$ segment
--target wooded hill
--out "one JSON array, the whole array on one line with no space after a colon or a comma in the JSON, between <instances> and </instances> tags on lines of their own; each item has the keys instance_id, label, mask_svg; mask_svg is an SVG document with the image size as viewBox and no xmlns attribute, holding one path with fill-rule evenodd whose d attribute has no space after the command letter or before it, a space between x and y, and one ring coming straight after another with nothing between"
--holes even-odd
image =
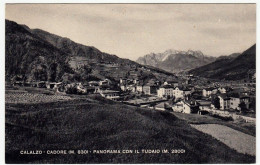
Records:
<instances>
[{"instance_id":1,"label":"wooded hill","mask_svg":"<svg viewBox=\"0 0 260 165\"><path fill-rule=\"evenodd\" d=\"M223 58L223 57L218 59L215 61L207 65L197 68L196 68L192 70L188 72L190 73L199 76L216 79L235 80L239 80L243 79L248 78L248 73L251 72L255 72L256 68L256 46L255 44L241 54L237 56L237 53L236 55L232 54L231 56Z\"/></svg>"},{"instance_id":2,"label":"wooded hill","mask_svg":"<svg viewBox=\"0 0 260 165\"><path fill-rule=\"evenodd\" d=\"M54 82L63 81L76 81L97 80L107 78L114 80L119 80L120 77L129 77L133 73L137 73L132 76L147 80L154 79L162 80L168 78L176 78L173 74L156 68L141 65L128 59L119 58L118 56L102 52L95 47L78 44L67 38L61 37L39 29L31 29L25 25L20 25L12 21L6 20L6 31L5 62L6 80L8 81L14 79L24 81L50 81Z\"/></svg>"}]
</instances>

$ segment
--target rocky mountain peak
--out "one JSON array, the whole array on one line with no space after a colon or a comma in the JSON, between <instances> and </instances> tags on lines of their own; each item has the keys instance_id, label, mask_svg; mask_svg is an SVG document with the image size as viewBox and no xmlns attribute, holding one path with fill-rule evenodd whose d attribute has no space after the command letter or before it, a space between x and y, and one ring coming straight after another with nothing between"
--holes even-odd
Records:
<instances>
[{"instance_id":1,"label":"rocky mountain peak","mask_svg":"<svg viewBox=\"0 0 260 165\"><path fill-rule=\"evenodd\" d=\"M149 65L163 69L168 71L175 72L183 71L183 70L195 68L200 66L205 65L215 60L215 57L205 56L201 51L197 50L196 51L192 50L185 51L172 49L168 49L162 53L154 53L148 54L142 57L138 58L137 62L141 64Z\"/></svg>"}]
</instances>

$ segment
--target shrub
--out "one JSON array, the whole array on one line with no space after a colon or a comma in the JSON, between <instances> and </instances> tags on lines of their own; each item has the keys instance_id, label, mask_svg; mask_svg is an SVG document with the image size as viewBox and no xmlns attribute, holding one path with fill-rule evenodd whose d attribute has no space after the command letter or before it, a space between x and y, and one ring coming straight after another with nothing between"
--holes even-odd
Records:
<instances>
[{"instance_id":1,"label":"shrub","mask_svg":"<svg viewBox=\"0 0 260 165\"><path fill-rule=\"evenodd\" d=\"M74 86L69 86L71 87L67 87L65 91L67 94L78 94L78 91L76 87Z\"/></svg>"}]
</instances>

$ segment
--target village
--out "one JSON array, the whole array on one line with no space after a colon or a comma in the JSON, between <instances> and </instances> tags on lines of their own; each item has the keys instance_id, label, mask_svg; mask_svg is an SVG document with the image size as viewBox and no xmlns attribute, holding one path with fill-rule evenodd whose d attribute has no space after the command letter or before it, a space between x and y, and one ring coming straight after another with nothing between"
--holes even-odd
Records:
<instances>
[{"instance_id":1,"label":"village","mask_svg":"<svg viewBox=\"0 0 260 165\"><path fill-rule=\"evenodd\" d=\"M75 82L66 84L62 82L47 82L43 81L35 82L28 82L16 81L12 83L15 86L46 88L52 90L61 95L72 94L84 95L97 94L107 99L130 105L157 110L182 113L190 114L209 115L226 120L243 120L246 122L250 122L255 123L255 77L251 76L249 80L245 81L211 81L190 75L178 75L178 79L162 81L155 79L151 79L146 83L142 80L138 79L138 76L131 73L131 77L120 78L119 82L113 82L109 79L105 79L97 81L88 81L87 83Z\"/></svg>"}]
</instances>

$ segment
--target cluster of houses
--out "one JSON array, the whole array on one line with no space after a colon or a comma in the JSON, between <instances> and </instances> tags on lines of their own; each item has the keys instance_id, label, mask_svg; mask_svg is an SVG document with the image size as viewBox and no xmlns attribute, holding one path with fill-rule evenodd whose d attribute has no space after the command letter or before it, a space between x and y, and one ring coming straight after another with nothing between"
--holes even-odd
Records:
<instances>
[{"instance_id":1,"label":"cluster of houses","mask_svg":"<svg viewBox=\"0 0 260 165\"><path fill-rule=\"evenodd\" d=\"M239 94L235 95L229 94L236 90L228 86L224 87L210 87L197 89L188 82L185 87L176 81L166 81L162 83L152 80L145 84L142 84L142 82L136 79L121 79L119 84L122 91L129 91L135 93L141 93L145 95L149 95L152 97L164 98L168 101L158 103L157 105L146 105L147 107L154 108L160 110L164 110L168 109L172 110L176 112L189 113L197 113L201 114L204 112L212 110L228 111L232 111L241 110L241 103L244 103L244 108L249 109L250 99L247 92L246 92L239 88ZM215 107L214 98L218 98L219 106ZM174 100L173 103L169 104L169 99L170 100Z\"/></svg>"},{"instance_id":2,"label":"cluster of houses","mask_svg":"<svg viewBox=\"0 0 260 165\"><path fill-rule=\"evenodd\" d=\"M172 106L173 111L187 113L199 113L207 111L208 112L212 110L229 111L236 111L236 110L240 111L241 109L241 103L244 103L244 108L249 109L250 99L250 97L244 94L244 92L238 93L240 94L233 95L229 93L230 89L231 88L218 87L220 88L206 88L202 90L202 97L199 99L195 99L192 97L192 93L191 92L190 98L185 98L174 104ZM214 103L216 99L216 97L219 105L219 107L216 107L216 103Z\"/></svg>"},{"instance_id":3,"label":"cluster of houses","mask_svg":"<svg viewBox=\"0 0 260 165\"><path fill-rule=\"evenodd\" d=\"M18 81L16 81L12 83L13 86L17 86L32 87L43 88L54 89L59 88L62 84L62 82L48 82L44 81L30 82Z\"/></svg>"},{"instance_id":4,"label":"cluster of houses","mask_svg":"<svg viewBox=\"0 0 260 165\"><path fill-rule=\"evenodd\" d=\"M220 104L220 109L223 110L229 109L240 110L241 107L239 105L243 102L245 106L246 109L249 109L250 97L246 96L236 96L230 97L225 94L221 94L218 96Z\"/></svg>"},{"instance_id":5,"label":"cluster of houses","mask_svg":"<svg viewBox=\"0 0 260 165\"><path fill-rule=\"evenodd\" d=\"M148 81L145 85L144 83L136 79L120 79L120 84L119 84L122 91L127 91L127 90L132 92L141 93L147 95L151 95L156 96L162 98L173 98L171 97L179 98L183 98L188 95L190 95L194 88L193 86L180 86L178 82L176 81L165 81L162 85L160 81L156 80L152 80Z\"/></svg>"},{"instance_id":6,"label":"cluster of houses","mask_svg":"<svg viewBox=\"0 0 260 165\"><path fill-rule=\"evenodd\" d=\"M168 98L175 97L176 99L178 98L183 99L185 96L190 95L193 89L185 87L180 87L178 86L174 87L174 85L169 85L166 81L164 84L166 85L161 86L157 91L157 96L160 97L164 97Z\"/></svg>"},{"instance_id":7,"label":"cluster of houses","mask_svg":"<svg viewBox=\"0 0 260 165\"><path fill-rule=\"evenodd\" d=\"M118 89L111 86L114 82L108 79L97 81L90 81L86 84L79 83L75 83L65 84L61 82L33 82L29 83L19 82L15 82L14 85L32 86L34 87L54 89L58 92L65 92L69 89L76 89L76 91L82 94L95 93L99 93L101 96L111 100L118 101L122 101L122 96L130 94L139 94L141 99L137 100L132 100L132 102L136 103L141 101L140 105L148 103L156 103L156 105L152 104L149 107L153 106L153 108L161 110L169 109L176 112L189 113L201 113L206 111L215 110L241 110L241 104L243 103L244 108L249 109L250 102L250 98L248 93L240 89L239 94L235 95L230 94L235 90L230 87L215 87L201 88L199 89L191 85L190 82L185 83L186 85L181 84L177 81L169 81L161 82L157 80L152 79L145 83L134 76L135 78L130 79L128 78L120 78L118 85ZM159 98L153 100L143 101L142 102L142 98L148 98L149 97L154 97ZM219 102L217 107L215 102L216 98ZM130 99L127 103L131 103ZM172 102L169 104L170 100Z\"/></svg>"},{"instance_id":8,"label":"cluster of houses","mask_svg":"<svg viewBox=\"0 0 260 165\"><path fill-rule=\"evenodd\" d=\"M245 108L249 109L250 97L248 96L248 92L246 92L241 89L236 92L239 92L235 95L233 95L230 93L234 90L230 87L220 87L218 88L206 88L202 90L202 96L205 97L211 98L213 96L217 96L219 99L220 109L223 110L232 109L237 110L241 108L239 106L241 102L245 103Z\"/></svg>"},{"instance_id":9,"label":"cluster of houses","mask_svg":"<svg viewBox=\"0 0 260 165\"><path fill-rule=\"evenodd\" d=\"M160 90L161 82L157 80L153 80L153 79L150 80L146 83L137 79L131 79L121 78L120 81L119 85L122 91L129 91L135 93L141 93L147 95L158 95L158 92L162 93L159 91L157 90ZM173 86L177 87L178 86L178 82L174 81L168 81L164 83L166 84L164 85L174 84Z\"/></svg>"},{"instance_id":10,"label":"cluster of houses","mask_svg":"<svg viewBox=\"0 0 260 165\"><path fill-rule=\"evenodd\" d=\"M121 78L120 81L119 85L121 90L124 91L129 91L133 93L142 93L146 95L156 95L158 86L159 86L159 81L153 80L150 81L145 84L141 81L137 79L131 79Z\"/></svg>"},{"instance_id":11,"label":"cluster of houses","mask_svg":"<svg viewBox=\"0 0 260 165\"><path fill-rule=\"evenodd\" d=\"M214 113L222 114L231 112L231 113L242 110L240 106L242 102L243 103L244 103L245 108L249 110L250 98L250 97L242 95L232 96L232 97L227 95L226 93L222 93L218 92L218 93L210 95L211 99L209 97L203 97L199 99L194 99L192 95L192 93L187 95L182 95L185 97L180 97L175 101L169 101L162 102L154 106L147 106L147 107L159 110L169 110L171 111L190 114L191 113L206 114L211 112L214 111ZM219 103L219 108L215 107L214 98L218 97ZM170 93L172 92L167 92Z\"/></svg>"},{"instance_id":12,"label":"cluster of houses","mask_svg":"<svg viewBox=\"0 0 260 165\"><path fill-rule=\"evenodd\" d=\"M120 99L120 91L118 90L112 90L111 87L112 82L108 79L103 79L105 80L95 81L90 81L84 84L80 82L65 83L63 82L49 82L45 81L31 82L15 81L11 84L14 86L33 87L50 89L56 91L57 93L72 94L85 94L98 93L103 97L116 101Z\"/></svg>"},{"instance_id":13,"label":"cluster of houses","mask_svg":"<svg viewBox=\"0 0 260 165\"><path fill-rule=\"evenodd\" d=\"M34 87L40 88L44 88L51 89L59 93L78 93L82 94L95 93L100 93L103 97L114 98L110 96L112 95L116 95L113 93L119 93L119 91L116 91L108 90L111 83L112 82L108 79L103 79L105 80L95 81L91 81L86 84L82 84L81 82L65 83L61 82L48 82L44 81L32 82L18 82L16 81L11 84L14 86Z\"/></svg>"},{"instance_id":14,"label":"cluster of houses","mask_svg":"<svg viewBox=\"0 0 260 165\"><path fill-rule=\"evenodd\" d=\"M137 79L125 79L121 78L119 84L121 92L129 91L132 93L140 93L144 95L143 100L142 98L125 101L126 103L155 109L160 110L168 110L176 112L185 113L196 113L200 114L207 113L214 111L214 113L223 114L231 113L241 111L241 103L244 103L244 108L249 109L250 101L250 97L247 91L242 88L236 89L232 87L228 86L222 87L224 86L202 88L197 88L193 86L188 82L185 86L181 84L176 81L166 81L162 83L158 81L154 80L150 80L145 84L141 81ZM118 91L108 91L107 95L102 94L102 96L110 99L119 98L121 93ZM217 97L219 106L216 107L215 101Z\"/></svg>"},{"instance_id":15,"label":"cluster of houses","mask_svg":"<svg viewBox=\"0 0 260 165\"><path fill-rule=\"evenodd\" d=\"M199 111L199 105L197 101L192 99L187 100L183 99L185 100L182 100L178 102L172 106L173 111L177 112L188 113L194 113Z\"/></svg>"}]
</instances>

